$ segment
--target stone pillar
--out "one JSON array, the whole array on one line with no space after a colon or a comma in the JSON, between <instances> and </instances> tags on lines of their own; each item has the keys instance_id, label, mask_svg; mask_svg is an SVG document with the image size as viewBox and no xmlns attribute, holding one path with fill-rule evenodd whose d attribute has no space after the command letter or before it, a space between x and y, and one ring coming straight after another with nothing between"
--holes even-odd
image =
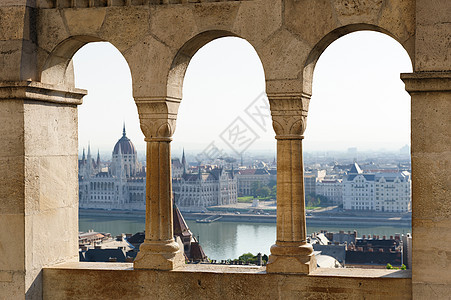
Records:
<instances>
[{"instance_id":1,"label":"stone pillar","mask_svg":"<svg viewBox=\"0 0 451 300\"><path fill-rule=\"evenodd\" d=\"M306 242L305 200L304 189L302 149L303 134L305 130L308 107L310 96L305 94L268 94L275 133L277 141L277 237L276 244L271 247L271 252L267 266L267 273L296 273L307 274L316 268L316 260L313 255L313 247Z\"/></svg>"},{"instance_id":2,"label":"stone pillar","mask_svg":"<svg viewBox=\"0 0 451 300\"><path fill-rule=\"evenodd\" d=\"M75 89L63 89L33 81L5 82L0 82L0 135L2 139L0 152L0 298L9 299L42 299L42 268L61 262L78 262L78 163L77 105L81 104L86 91Z\"/></svg>"},{"instance_id":3,"label":"stone pillar","mask_svg":"<svg viewBox=\"0 0 451 300\"><path fill-rule=\"evenodd\" d=\"M140 246L140 251L134 263L134 269L148 269L171 270L184 265L183 249L175 242L173 232L173 210L170 142L174 133L177 113L180 100L165 98L161 99L135 99L138 107L141 128L144 134L147 145L146 206L145 242Z\"/></svg>"},{"instance_id":4,"label":"stone pillar","mask_svg":"<svg viewBox=\"0 0 451 300\"><path fill-rule=\"evenodd\" d=\"M447 72L418 72L410 74L402 74L401 78L405 83L406 89L411 96L411 152L412 174L412 286L414 298L423 299L433 294L438 299L447 299L451 292L451 254L449 247L451 243L451 181L450 177L451 157L451 72Z\"/></svg>"}]
</instances>

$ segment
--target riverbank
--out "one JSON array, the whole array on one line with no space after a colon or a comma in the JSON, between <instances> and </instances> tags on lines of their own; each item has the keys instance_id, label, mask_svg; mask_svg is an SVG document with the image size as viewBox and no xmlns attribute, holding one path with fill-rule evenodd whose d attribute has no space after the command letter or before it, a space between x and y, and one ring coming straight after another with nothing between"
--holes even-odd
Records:
<instances>
[{"instance_id":1,"label":"riverbank","mask_svg":"<svg viewBox=\"0 0 451 300\"><path fill-rule=\"evenodd\" d=\"M366 213L362 216L357 216L353 213L344 212L342 213L339 212L335 213L309 213L306 218L307 225L346 225L375 226L411 226L411 218L408 216L397 216L392 214L386 215ZM252 214L240 213L240 214L224 212L208 212L202 213L182 212L185 220L199 220L214 216L221 216L221 219L215 222L234 222L257 223L276 223L276 215L272 214L268 215L262 214ZM88 217L108 217L132 219L139 218L145 219L145 211L96 210L92 209L80 209L78 215Z\"/></svg>"}]
</instances>

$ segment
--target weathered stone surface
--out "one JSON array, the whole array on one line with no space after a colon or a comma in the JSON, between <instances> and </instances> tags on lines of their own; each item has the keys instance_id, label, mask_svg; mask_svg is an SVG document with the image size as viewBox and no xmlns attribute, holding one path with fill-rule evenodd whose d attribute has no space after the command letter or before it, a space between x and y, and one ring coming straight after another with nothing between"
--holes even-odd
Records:
<instances>
[{"instance_id":1,"label":"weathered stone surface","mask_svg":"<svg viewBox=\"0 0 451 300\"><path fill-rule=\"evenodd\" d=\"M212 29L217 30L230 30L233 26L235 20L240 6L240 1L230 1L228 2L217 3L213 2L209 3L195 4L191 6L193 16L196 21L197 27L199 32L207 31Z\"/></svg>"},{"instance_id":2,"label":"weathered stone surface","mask_svg":"<svg viewBox=\"0 0 451 300\"><path fill-rule=\"evenodd\" d=\"M18 40L8 40L4 41L0 40L0 55L1 53L0 62L0 70L3 70L0 74L0 80L6 81L17 80L21 79L20 73L21 57L22 45L22 41Z\"/></svg>"},{"instance_id":3,"label":"weathered stone surface","mask_svg":"<svg viewBox=\"0 0 451 300\"><path fill-rule=\"evenodd\" d=\"M103 39L111 43L123 53L135 44L145 40L145 36L149 34L150 24L150 10L137 6L139 7L126 7L118 8L114 7L108 8L101 30L100 35Z\"/></svg>"},{"instance_id":4,"label":"weathered stone surface","mask_svg":"<svg viewBox=\"0 0 451 300\"><path fill-rule=\"evenodd\" d=\"M416 48L416 58L415 71L449 71L451 68L451 18L447 21L439 24L418 26L416 32L417 39Z\"/></svg>"},{"instance_id":5,"label":"weathered stone surface","mask_svg":"<svg viewBox=\"0 0 451 300\"><path fill-rule=\"evenodd\" d=\"M355 23L376 23L379 14L382 7L384 3L384 0L333 0L333 4L335 8L338 19L342 25L345 25Z\"/></svg>"},{"instance_id":6,"label":"weathered stone surface","mask_svg":"<svg viewBox=\"0 0 451 300\"><path fill-rule=\"evenodd\" d=\"M270 37L258 50L265 72L266 80L283 79L296 79L302 71L304 65L309 52L312 49L303 41L299 40L299 38L287 30L283 29Z\"/></svg>"},{"instance_id":7,"label":"weathered stone surface","mask_svg":"<svg viewBox=\"0 0 451 300\"><path fill-rule=\"evenodd\" d=\"M147 36L141 40L139 44L136 45L123 54L124 55L130 67L133 83L133 95L135 98L147 98L150 96L166 96L166 85L168 70L175 55L170 48L165 45L151 36Z\"/></svg>"},{"instance_id":8,"label":"weathered stone surface","mask_svg":"<svg viewBox=\"0 0 451 300\"><path fill-rule=\"evenodd\" d=\"M187 6L162 6L153 8L152 7L150 19L150 30L160 41L174 49L180 49L183 45L186 42L198 32L196 21L191 8ZM165 30L161 30L161 28L165 28Z\"/></svg>"},{"instance_id":9,"label":"weathered stone surface","mask_svg":"<svg viewBox=\"0 0 451 300\"><path fill-rule=\"evenodd\" d=\"M24 125L23 104L21 101L11 100L10 101L4 100L0 100L0 134L3 138L2 139L2 147L0 147L0 157L24 155L24 148L23 131Z\"/></svg>"},{"instance_id":10,"label":"weathered stone surface","mask_svg":"<svg viewBox=\"0 0 451 300\"><path fill-rule=\"evenodd\" d=\"M327 34L339 26L333 6L329 0L312 1L306 0L296 1L298 0L290 0L285 2L285 20L287 27L298 34L313 47L315 45Z\"/></svg>"},{"instance_id":11,"label":"weathered stone surface","mask_svg":"<svg viewBox=\"0 0 451 300\"><path fill-rule=\"evenodd\" d=\"M24 29L29 26L29 22L25 19L26 11L26 6L9 6L7 7L0 7L0 40L18 40L28 38L29 36L25 36L23 35L28 32Z\"/></svg>"},{"instance_id":12,"label":"weathered stone surface","mask_svg":"<svg viewBox=\"0 0 451 300\"><path fill-rule=\"evenodd\" d=\"M255 47L260 46L265 40L282 26L282 1L261 1L249 2L245 1L240 4L238 13L232 31L249 42Z\"/></svg>"},{"instance_id":13,"label":"weathered stone surface","mask_svg":"<svg viewBox=\"0 0 451 300\"><path fill-rule=\"evenodd\" d=\"M72 266L44 270L44 299L66 298L71 293L81 297L118 299L130 293L136 298L143 299L151 295L157 295L161 299L187 299L191 298L202 299L297 299L305 297L305 299L411 299L411 288L410 279L405 277L409 273L404 273L404 278L394 278L389 275L380 275L376 277L359 277L357 272L351 272L347 275L343 274L339 275L332 269L330 275L324 274L310 276L300 275L289 275L267 274L258 269L252 273L242 272L237 267L232 271L219 267L204 271L176 271L168 272L144 270L109 270L101 269L101 265L97 264L97 269L92 269L93 265L83 269L79 269Z\"/></svg>"},{"instance_id":14,"label":"weathered stone surface","mask_svg":"<svg viewBox=\"0 0 451 300\"><path fill-rule=\"evenodd\" d=\"M41 156L68 155L74 158L78 155L77 149L78 145L78 137L77 132L78 120L77 109L75 105L55 105L50 107L38 102L27 102L24 107L25 121L24 120L25 134L25 145L27 154L31 156Z\"/></svg>"},{"instance_id":15,"label":"weathered stone surface","mask_svg":"<svg viewBox=\"0 0 451 300\"><path fill-rule=\"evenodd\" d=\"M6 299L24 299L25 291L24 277L24 273L20 271L13 272L11 271L1 271L0 288L2 292L2 296Z\"/></svg>"},{"instance_id":16,"label":"weathered stone surface","mask_svg":"<svg viewBox=\"0 0 451 300\"><path fill-rule=\"evenodd\" d=\"M0 133L4 138L0 153L0 289L6 298L123 298L125 293L134 298L147 298L151 295L161 299L202 298L366 299L448 297L451 286L449 240L448 232L451 225L450 187L451 142L449 73L451 68L451 3L447 0L316 0L270 0L236 1L154 0L59 0L0 0ZM86 270L46 270L42 289L42 266L77 260L77 111L83 92L74 90L72 55L86 43L103 40L109 41L121 51L129 64L132 75L134 96L139 108L142 127L149 144L153 176L152 205L159 210L147 224L149 257L159 259L155 264L147 262L137 267L169 269L179 266L181 261L170 231L172 221L167 217L171 204L170 139L174 131L184 74L191 58L198 49L213 39L231 35L243 36L254 46L264 65L268 96L298 97L300 101L272 103L274 127L279 139L278 210L290 213L290 218L278 217L278 239L268 271L312 273L312 276L264 274L235 274L229 271L210 270L206 273L193 271L179 272ZM312 272L314 261L307 259L310 251L304 240L305 218L302 203L302 134L305 129L310 94L315 63L323 50L342 35L359 30L373 30L385 32L400 42L409 53L416 73L407 78L406 87L412 96L413 278L363 277L356 274L324 274L319 270ZM310 266L294 266L293 260ZM157 109L148 102L158 101ZM298 247L308 251L299 254Z\"/></svg>"},{"instance_id":17,"label":"weathered stone surface","mask_svg":"<svg viewBox=\"0 0 451 300\"><path fill-rule=\"evenodd\" d=\"M390 0L385 2L385 4L382 9L381 14L379 18L378 25L388 31L397 38L401 44L415 34L415 5L414 1L406 0ZM413 57L414 53L408 53Z\"/></svg>"},{"instance_id":18,"label":"weathered stone surface","mask_svg":"<svg viewBox=\"0 0 451 300\"><path fill-rule=\"evenodd\" d=\"M416 12L416 20L417 24L426 25L442 24L450 20L451 16L451 6L447 0L415 0Z\"/></svg>"},{"instance_id":19,"label":"weathered stone surface","mask_svg":"<svg viewBox=\"0 0 451 300\"><path fill-rule=\"evenodd\" d=\"M25 247L26 247L24 238L25 230L24 214L2 214L0 216L0 228L7 229L9 230L0 230L0 247L2 255L0 257L0 269L2 272L9 271L25 271ZM12 243L14 247L8 246Z\"/></svg>"},{"instance_id":20,"label":"weathered stone surface","mask_svg":"<svg viewBox=\"0 0 451 300\"><path fill-rule=\"evenodd\" d=\"M52 52L58 44L68 38L69 38L70 34L67 30L67 28L63 18L61 15L61 11L55 10L39 10L38 15L39 22L37 24L38 27L37 30L40 34L38 35L39 41L38 39L39 47L49 52Z\"/></svg>"},{"instance_id":21,"label":"weathered stone surface","mask_svg":"<svg viewBox=\"0 0 451 300\"><path fill-rule=\"evenodd\" d=\"M24 214L24 182L25 178L24 169L24 163L23 156L8 156L6 157L0 157L0 179L2 183L0 186L0 219L3 214Z\"/></svg>"},{"instance_id":22,"label":"weathered stone surface","mask_svg":"<svg viewBox=\"0 0 451 300\"><path fill-rule=\"evenodd\" d=\"M100 28L104 22L106 13L106 8L96 8L94 9L72 9L63 11L63 15L69 32L72 36L81 35L90 35L97 36ZM83 22L80 22L80 19L83 19Z\"/></svg>"},{"instance_id":23,"label":"weathered stone surface","mask_svg":"<svg viewBox=\"0 0 451 300\"><path fill-rule=\"evenodd\" d=\"M451 132L447 129L451 128L451 116L449 113L451 110L451 101L449 94L443 93L434 93L433 95L429 94L417 95L412 98L412 137L416 143L411 145L414 153L438 153L450 150L451 140ZM437 128L441 128L443 130L437 130Z\"/></svg>"}]
</instances>

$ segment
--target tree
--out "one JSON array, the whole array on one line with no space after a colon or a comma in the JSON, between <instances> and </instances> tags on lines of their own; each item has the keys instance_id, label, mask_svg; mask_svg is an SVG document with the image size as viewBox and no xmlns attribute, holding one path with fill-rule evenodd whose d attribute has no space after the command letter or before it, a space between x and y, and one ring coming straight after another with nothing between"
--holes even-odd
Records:
<instances>
[{"instance_id":1,"label":"tree","mask_svg":"<svg viewBox=\"0 0 451 300\"><path fill-rule=\"evenodd\" d=\"M257 181L256 182L252 182L251 187L251 193L253 196L257 196L257 190L262 187L262 186L261 182Z\"/></svg>"},{"instance_id":2,"label":"tree","mask_svg":"<svg viewBox=\"0 0 451 300\"><path fill-rule=\"evenodd\" d=\"M245 253L239 257L238 260L245 262L251 262L253 260L254 256L252 253Z\"/></svg>"},{"instance_id":3,"label":"tree","mask_svg":"<svg viewBox=\"0 0 451 300\"><path fill-rule=\"evenodd\" d=\"M264 186L259 188L256 190L256 196L259 197L268 197L270 195L271 191L269 187L268 186Z\"/></svg>"}]
</instances>

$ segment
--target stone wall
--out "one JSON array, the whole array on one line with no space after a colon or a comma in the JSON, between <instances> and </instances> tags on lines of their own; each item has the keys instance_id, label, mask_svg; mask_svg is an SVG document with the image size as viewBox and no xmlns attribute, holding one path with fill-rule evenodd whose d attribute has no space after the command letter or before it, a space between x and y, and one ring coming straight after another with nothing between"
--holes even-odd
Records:
<instances>
[{"instance_id":1,"label":"stone wall","mask_svg":"<svg viewBox=\"0 0 451 300\"><path fill-rule=\"evenodd\" d=\"M374 270L342 269L333 269L317 270L312 275L276 274L266 274L264 268L207 266L203 265L187 266L186 270L172 271L131 270L131 264L94 263L89 264L79 263L44 270L44 299L69 299L73 298L82 299L149 299L149 295L153 295L153 299L282 299L329 299L333 300L348 299L411 299L411 283L408 271Z\"/></svg>"},{"instance_id":2,"label":"stone wall","mask_svg":"<svg viewBox=\"0 0 451 300\"><path fill-rule=\"evenodd\" d=\"M153 281L163 288L156 290L144 287L142 291L155 292L163 298L167 291L177 291L174 282L183 282L182 290L206 297L221 297L223 293L246 295L246 290L271 296L323 298L362 298L368 287L374 298L388 296L376 284L386 285L393 292L402 291L399 297L423 299L431 295L446 299L451 291L451 236L448 232L451 225L450 182L451 104L451 3L447 0L252 0L246 1L62 0L1 0L0 5L0 130L2 137L0 152L0 250L0 289L7 298L35 298L59 296L91 298L102 285L113 288L124 285L112 277L115 272L96 270L55 270L43 275L45 282L59 283L57 291L45 283L42 291L42 268L56 263L77 260L77 108L85 92L74 88L72 55L88 42L109 41L125 56L131 70L134 96L147 145L148 169L147 195L154 195L147 202L146 240L140 253L145 256L134 268L172 269L183 263L177 244L172 240L170 142L175 129L185 71L193 55L210 40L226 36L241 36L252 44L262 61L278 147L278 207L277 242L272 248L267 273L312 273L308 275L253 274L239 275L183 273L156 271L119 271L150 286ZM389 34L404 47L412 60L415 73L402 75L412 99L412 116L413 254L412 279L375 278L363 280L352 274L344 279L340 276L316 275L310 246L305 243L305 220L303 199L302 140L307 121L314 67L323 50L342 35L359 30L373 30ZM221 280L239 283L222 287ZM64 280L55 281L54 273Z\"/></svg>"}]
</instances>

